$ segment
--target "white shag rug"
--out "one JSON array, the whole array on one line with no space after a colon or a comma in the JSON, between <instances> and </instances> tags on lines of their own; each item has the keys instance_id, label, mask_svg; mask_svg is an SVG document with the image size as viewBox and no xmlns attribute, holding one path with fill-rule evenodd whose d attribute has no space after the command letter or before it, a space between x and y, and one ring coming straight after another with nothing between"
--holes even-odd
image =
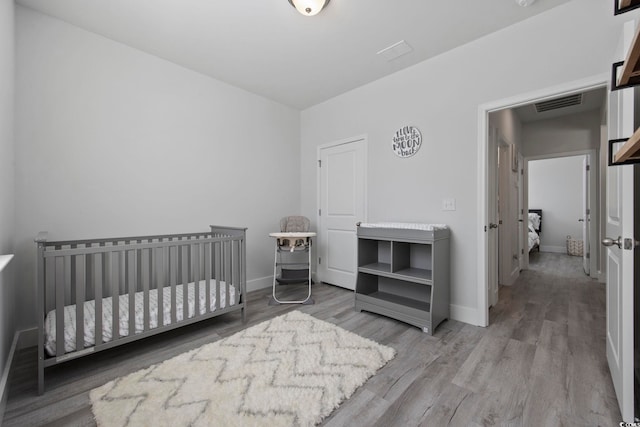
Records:
<instances>
[{"instance_id":1,"label":"white shag rug","mask_svg":"<svg viewBox=\"0 0 640 427\"><path fill-rule=\"evenodd\" d=\"M90 392L93 412L98 426L313 426L319 423L379 369L395 356L395 350L298 311L294 311L251 327L225 338L110 382Z\"/></svg>"}]
</instances>

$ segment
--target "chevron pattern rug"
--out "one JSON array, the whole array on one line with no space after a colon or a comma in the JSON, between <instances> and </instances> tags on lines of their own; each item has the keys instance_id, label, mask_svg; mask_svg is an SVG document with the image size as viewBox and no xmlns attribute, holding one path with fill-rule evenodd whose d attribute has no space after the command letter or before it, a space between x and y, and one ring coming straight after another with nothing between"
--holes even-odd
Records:
<instances>
[{"instance_id":1,"label":"chevron pattern rug","mask_svg":"<svg viewBox=\"0 0 640 427\"><path fill-rule=\"evenodd\" d=\"M346 399L373 374L395 356L395 350L298 311L294 311L251 327L228 337L110 382L90 392L93 412L98 426L313 426L319 423Z\"/></svg>"}]
</instances>

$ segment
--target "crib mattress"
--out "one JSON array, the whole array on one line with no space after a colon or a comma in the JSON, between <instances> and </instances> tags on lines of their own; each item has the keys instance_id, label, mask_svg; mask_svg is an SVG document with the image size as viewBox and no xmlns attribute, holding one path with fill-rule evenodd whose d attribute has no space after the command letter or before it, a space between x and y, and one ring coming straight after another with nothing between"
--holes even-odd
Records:
<instances>
[{"instance_id":1,"label":"crib mattress","mask_svg":"<svg viewBox=\"0 0 640 427\"><path fill-rule=\"evenodd\" d=\"M76 351L76 304L64 307L64 346L65 352ZM95 345L95 300L84 302L84 348ZM56 356L56 309L47 313L44 324L45 334L45 349L48 355ZM102 337L104 343L113 340L113 331L112 324L113 314L112 297L102 298ZM119 295L119 336L129 336L129 294ZM135 296L135 334L144 332L144 292L137 292ZM149 329L158 328L158 289L151 289L149 293ZM171 325L171 287L164 287L163 292L163 325ZM236 300L236 291L233 285L229 285L230 298L226 298L226 287L225 282L220 282L220 308L226 308L228 300L230 305L234 305ZM183 320L184 311L183 298L183 285L176 285L176 317L178 321ZM193 318L195 310L195 282L187 284L188 304L188 318ZM198 282L199 296L199 314L206 314L206 280ZM216 281L210 280L210 304L209 311L216 311Z\"/></svg>"}]
</instances>

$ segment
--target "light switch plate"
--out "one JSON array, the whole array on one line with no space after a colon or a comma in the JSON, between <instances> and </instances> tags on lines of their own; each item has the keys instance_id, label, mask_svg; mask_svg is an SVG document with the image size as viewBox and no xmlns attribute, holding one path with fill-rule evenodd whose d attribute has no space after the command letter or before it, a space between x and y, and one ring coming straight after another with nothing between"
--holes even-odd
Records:
<instances>
[{"instance_id":1,"label":"light switch plate","mask_svg":"<svg viewBox=\"0 0 640 427\"><path fill-rule=\"evenodd\" d=\"M445 211L455 211L456 209L456 200L453 198L446 198L448 199L443 199L442 204L442 210Z\"/></svg>"}]
</instances>

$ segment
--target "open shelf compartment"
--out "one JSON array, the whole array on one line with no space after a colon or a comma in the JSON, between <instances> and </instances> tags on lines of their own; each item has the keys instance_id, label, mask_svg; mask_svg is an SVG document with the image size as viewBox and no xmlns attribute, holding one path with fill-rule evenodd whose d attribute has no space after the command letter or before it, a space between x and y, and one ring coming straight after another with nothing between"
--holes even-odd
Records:
<instances>
[{"instance_id":1,"label":"open shelf compartment","mask_svg":"<svg viewBox=\"0 0 640 427\"><path fill-rule=\"evenodd\" d=\"M358 239L358 259L359 271L377 273L391 273L391 242L366 239Z\"/></svg>"}]
</instances>

